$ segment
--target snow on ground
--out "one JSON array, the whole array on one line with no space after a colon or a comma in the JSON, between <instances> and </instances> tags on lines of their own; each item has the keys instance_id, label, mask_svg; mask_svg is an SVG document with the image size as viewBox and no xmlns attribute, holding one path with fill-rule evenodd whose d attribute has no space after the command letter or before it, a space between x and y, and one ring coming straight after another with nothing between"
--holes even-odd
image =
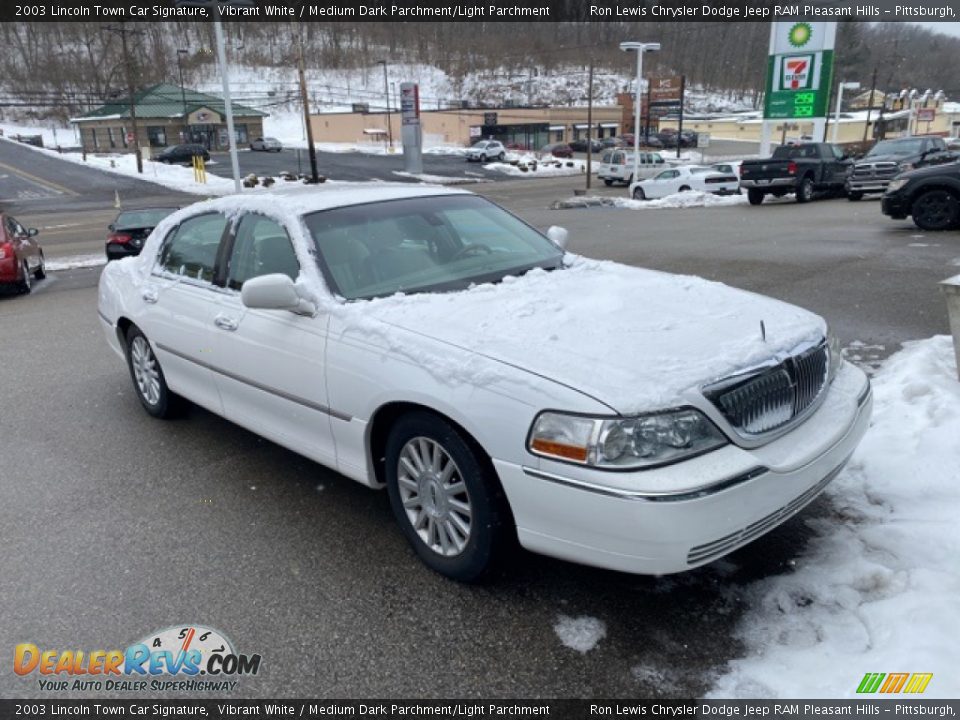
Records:
<instances>
[{"instance_id":1,"label":"snow on ground","mask_svg":"<svg viewBox=\"0 0 960 720\"><path fill-rule=\"evenodd\" d=\"M396 176L414 179L424 183L443 185L455 185L485 183L492 182L491 180L473 177L459 177L443 176L421 173L417 174L404 171L392 171Z\"/></svg>"},{"instance_id":2,"label":"snow on ground","mask_svg":"<svg viewBox=\"0 0 960 720\"><path fill-rule=\"evenodd\" d=\"M44 147L53 148L59 144L64 147L80 146L73 129L50 125L41 127L4 122L0 122L0 129L3 137L14 140L17 135L29 136L42 135Z\"/></svg>"},{"instance_id":3,"label":"snow on ground","mask_svg":"<svg viewBox=\"0 0 960 720\"><path fill-rule=\"evenodd\" d=\"M578 159L548 160L535 160L530 157L519 158L516 164L505 162L496 162L483 165L484 169L512 176L529 178L544 177L556 177L586 174L586 162Z\"/></svg>"},{"instance_id":4,"label":"snow on ground","mask_svg":"<svg viewBox=\"0 0 960 720\"><path fill-rule=\"evenodd\" d=\"M60 271L83 268L95 267L106 264L106 256L101 252L100 254L90 254L60 257L55 259L46 259L44 268L48 271Z\"/></svg>"},{"instance_id":5,"label":"snow on ground","mask_svg":"<svg viewBox=\"0 0 960 720\"><path fill-rule=\"evenodd\" d=\"M748 198L744 195L726 195L722 196L698 191L686 191L655 200L634 200L624 197L588 196L578 196L554 202L553 209L568 209L594 207L610 207L635 210L666 209L732 206L745 205Z\"/></svg>"},{"instance_id":6,"label":"snow on ground","mask_svg":"<svg viewBox=\"0 0 960 720\"><path fill-rule=\"evenodd\" d=\"M752 609L742 618L737 633L749 651L747 657L731 662L710 693L713 698L803 697L852 697L866 672L933 672L933 678L922 698L948 698L960 695L960 644L960 523L960 388L951 337L941 336L905 344L873 377L875 404L872 424L848 467L827 490L837 512L831 517L810 521L818 532L789 574L765 579L748 588L746 597Z\"/></svg>"},{"instance_id":7,"label":"snow on ground","mask_svg":"<svg viewBox=\"0 0 960 720\"><path fill-rule=\"evenodd\" d=\"M595 648L596 646L607 634L606 625L603 621L595 617L585 616L572 617L565 615L560 615L554 626L554 630L564 646L584 654Z\"/></svg>"}]
</instances>

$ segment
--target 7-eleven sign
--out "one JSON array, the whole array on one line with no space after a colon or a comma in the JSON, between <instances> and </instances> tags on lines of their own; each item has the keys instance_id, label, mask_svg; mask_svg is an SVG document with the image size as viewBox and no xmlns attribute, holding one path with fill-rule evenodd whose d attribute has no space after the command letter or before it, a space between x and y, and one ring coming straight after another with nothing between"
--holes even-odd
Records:
<instances>
[{"instance_id":1,"label":"7-eleven sign","mask_svg":"<svg viewBox=\"0 0 960 720\"><path fill-rule=\"evenodd\" d=\"M784 56L782 62L782 76L781 89L802 90L809 89L811 86L813 59L813 55L804 55L802 56Z\"/></svg>"}]
</instances>

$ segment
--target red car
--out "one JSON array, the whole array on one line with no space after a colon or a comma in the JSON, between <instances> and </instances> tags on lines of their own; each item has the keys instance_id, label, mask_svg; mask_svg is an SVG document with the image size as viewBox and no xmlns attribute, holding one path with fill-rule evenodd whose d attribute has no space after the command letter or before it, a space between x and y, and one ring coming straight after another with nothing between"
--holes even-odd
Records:
<instances>
[{"instance_id":1,"label":"red car","mask_svg":"<svg viewBox=\"0 0 960 720\"><path fill-rule=\"evenodd\" d=\"M43 252L35 238L38 232L35 228L26 229L12 216L0 213L0 285L14 288L22 293L29 293L32 288L33 280L42 280L45 276L45 268Z\"/></svg>"},{"instance_id":2,"label":"red car","mask_svg":"<svg viewBox=\"0 0 960 720\"><path fill-rule=\"evenodd\" d=\"M553 157L564 158L573 158L573 150L567 143L555 143L544 146L541 150L541 155L552 155Z\"/></svg>"}]
</instances>

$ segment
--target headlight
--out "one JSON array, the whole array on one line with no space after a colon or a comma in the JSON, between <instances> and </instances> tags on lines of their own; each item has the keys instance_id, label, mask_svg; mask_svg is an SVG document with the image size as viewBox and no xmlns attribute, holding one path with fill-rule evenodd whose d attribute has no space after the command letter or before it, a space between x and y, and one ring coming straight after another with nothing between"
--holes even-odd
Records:
<instances>
[{"instance_id":1,"label":"headlight","mask_svg":"<svg viewBox=\"0 0 960 720\"><path fill-rule=\"evenodd\" d=\"M528 441L528 449L533 454L558 460L607 469L637 469L667 464L718 448L728 442L719 430L700 412L692 408L668 411L661 413L623 418L606 418L571 415L550 411L541 413L534 422Z\"/></svg>"},{"instance_id":2,"label":"headlight","mask_svg":"<svg viewBox=\"0 0 960 720\"><path fill-rule=\"evenodd\" d=\"M889 193L894 192L906 185L909 180L906 178L898 178L891 181L888 186L886 192Z\"/></svg>"},{"instance_id":3,"label":"headlight","mask_svg":"<svg viewBox=\"0 0 960 720\"><path fill-rule=\"evenodd\" d=\"M842 350L839 338L828 329L827 334L827 342L829 358L828 377L828 382L832 382L836 375L843 361Z\"/></svg>"},{"instance_id":4,"label":"headlight","mask_svg":"<svg viewBox=\"0 0 960 720\"><path fill-rule=\"evenodd\" d=\"M903 162L898 165L899 170L902 172L914 169L914 165L909 162Z\"/></svg>"}]
</instances>

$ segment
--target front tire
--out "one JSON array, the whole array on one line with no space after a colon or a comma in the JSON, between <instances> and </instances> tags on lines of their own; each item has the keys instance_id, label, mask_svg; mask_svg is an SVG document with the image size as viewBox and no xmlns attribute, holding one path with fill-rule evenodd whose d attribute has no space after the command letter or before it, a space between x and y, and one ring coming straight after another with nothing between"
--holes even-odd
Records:
<instances>
[{"instance_id":1,"label":"front tire","mask_svg":"<svg viewBox=\"0 0 960 720\"><path fill-rule=\"evenodd\" d=\"M45 263L45 258L42 251L40 251L40 262L38 267L34 272L34 278L37 280L42 280L46 278Z\"/></svg>"},{"instance_id":2,"label":"front tire","mask_svg":"<svg viewBox=\"0 0 960 720\"><path fill-rule=\"evenodd\" d=\"M20 294L29 294L32 290L32 282L33 278L29 270L29 266L25 259L22 264L22 270L23 276L18 284L17 289Z\"/></svg>"},{"instance_id":3,"label":"front tire","mask_svg":"<svg viewBox=\"0 0 960 720\"><path fill-rule=\"evenodd\" d=\"M806 203L812 201L814 194L814 184L813 179L807 176L802 178L796 190L796 201L799 203Z\"/></svg>"},{"instance_id":4,"label":"front tire","mask_svg":"<svg viewBox=\"0 0 960 720\"><path fill-rule=\"evenodd\" d=\"M748 201L750 205L758 206L762 204L765 194L765 193L760 190L752 188L748 188Z\"/></svg>"},{"instance_id":5,"label":"front tire","mask_svg":"<svg viewBox=\"0 0 960 720\"><path fill-rule=\"evenodd\" d=\"M846 193L848 201L859 201L863 199L864 193L860 191L850 191Z\"/></svg>"},{"instance_id":6,"label":"front tire","mask_svg":"<svg viewBox=\"0 0 960 720\"><path fill-rule=\"evenodd\" d=\"M645 192L641 187L636 187L633 192L633 199L636 200L641 201L646 199Z\"/></svg>"},{"instance_id":7,"label":"front tire","mask_svg":"<svg viewBox=\"0 0 960 720\"><path fill-rule=\"evenodd\" d=\"M389 432L385 452L387 490L394 515L404 534L422 561L434 571L460 582L477 582L490 574L501 561L510 538L511 526L509 509L498 479L478 450L455 428L443 419L426 412L416 412L401 417Z\"/></svg>"},{"instance_id":8,"label":"front tire","mask_svg":"<svg viewBox=\"0 0 960 720\"><path fill-rule=\"evenodd\" d=\"M182 406L182 399L169 390L161 367L146 336L135 326L131 326L127 333L127 355L128 365L136 394L147 413L156 418L165 419L175 416Z\"/></svg>"},{"instance_id":9,"label":"front tire","mask_svg":"<svg viewBox=\"0 0 960 720\"><path fill-rule=\"evenodd\" d=\"M921 229L927 231L941 231L955 228L960 222L960 202L955 195L946 190L940 189L934 189L923 193L914 199L911 208L911 214L916 225Z\"/></svg>"}]
</instances>

